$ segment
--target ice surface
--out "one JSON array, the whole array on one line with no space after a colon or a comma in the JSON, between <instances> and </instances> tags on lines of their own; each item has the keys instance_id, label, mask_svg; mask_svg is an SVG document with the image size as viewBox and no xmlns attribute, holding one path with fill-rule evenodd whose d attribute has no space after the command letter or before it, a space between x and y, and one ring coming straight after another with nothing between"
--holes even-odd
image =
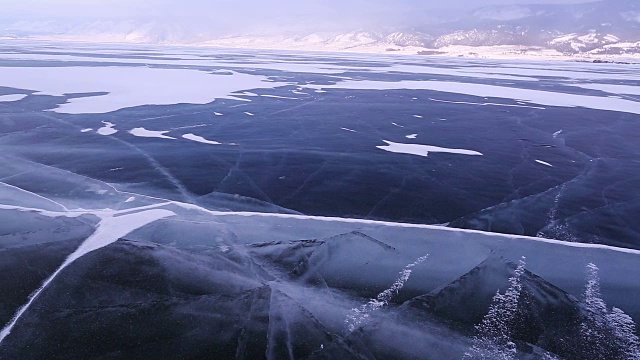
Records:
<instances>
[{"instance_id":1,"label":"ice surface","mask_svg":"<svg viewBox=\"0 0 640 360\"><path fill-rule=\"evenodd\" d=\"M0 167L0 273L0 316L6 324L0 350L6 358L47 358L61 353L69 358L155 357L177 354L184 357L331 359L457 359L470 347L475 324L486 315L493 294L507 287L513 262L526 255L522 330L515 331L519 357L537 359L542 350L575 351L573 344L585 280L584 265L594 261L601 269L602 297L640 320L640 251L611 245L635 247L637 235L634 222L640 203L634 196L636 99L628 92L638 78L632 67L586 64L546 64L476 60L305 54L181 48L102 49L79 44L73 56L53 46L36 53L5 52L0 58L30 59L13 73L0 65L0 84L13 92L41 91L19 104L3 103ZM497 231L516 223L509 231L555 238L548 239L408 223L414 220ZM111 138L92 135L90 128L105 136L130 128L139 136L167 138L170 130L177 141L151 141L125 134ZM359 321L354 332L345 328L345 318L364 305L365 321ZM616 98L582 87L611 82L624 87L606 90ZM16 79L28 70L60 80ZM426 253L431 256L406 276L407 265ZM203 146L225 143L242 138L243 147ZM443 220L430 212L451 210L457 214ZM416 157L444 151L429 161ZM411 121L413 113L431 121ZM407 218L405 210L416 208L415 216ZM131 108L154 104L169 106Z\"/></svg>"},{"instance_id":2,"label":"ice surface","mask_svg":"<svg viewBox=\"0 0 640 360\"><path fill-rule=\"evenodd\" d=\"M392 334L399 332L407 339L423 338L430 343L435 341L432 329L449 340L449 345L437 350L424 350L435 357L444 356L440 351L453 351L458 358L464 351L464 338L457 329L441 325L431 317L398 305L452 283L496 253L511 260L527 256L527 269L574 295L582 291L584 263L593 261L601 264L603 289L611 302L633 314L640 313L636 303L628 296L618 296L616 291L637 291L639 251L592 244L569 243L555 240L502 235L434 226L286 214L212 211L195 205L172 201L118 211L103 209L69 211L59 210L57 214L94 214L102 218L97 230L65 263L65 273L71 274L89 265L98 267L112 264L122 280L130 273L145 278L162 264L173 272L186 265L185 273L172 273L170 280L144 280L146 286L161 286L171 280L172 288L208 293L226 288L224 296L215 295L207 313L220 320L237 310L247 314L250 329L262 329L257 319L269 319L263 330L256 330L270 340L261 351L303 354L307 351L301 343L288 351L286 344L297 344L301 336L317 343L313 349L335 352L340 341L334 336L383 336L386 340L369 351L396 351L414 353L419 349L405 344ZM128 297L119 297L118 287L92 286L88 276L61 278L57 272L43 285L55 287L50 292L38 291L5 329L6 336L0 346L14 346L22 339L35 339L24 333L23 321L45 320L52 309L41 312L37 309L51 300L54 307L62 305L57 301L94 301L50 296L75 284L102 299L110 293L108 303L129 304L139 285L128 285ZM429 259L420 265L413 267L411 277L403 280L396 297L390 298L387 306L369 314L367 321L356 334L343 334L341 329L350 310L359 307L394 283L398 273L414 262L419 253L430 253ZM482 270L472 279L461 280L466 287L450 287L457 292L472 290L479 295L496 291L486 284L502 284ZM552 288L557 296L569 296L562 290L544 285L534 276L531 291L534 295ZM147 260L123 261L128 257L144 256L149 250L161 256L157 266ZM159 315L154 321L173 322L173 316L161 315L160 308L145 309ZM535 296L541 307L530 308L534 317L550 298ZM254 299L248 311L238 309L246 295ZM139 244L134 246L125 241L115 248L113 242L125 236ZM428 313L447 318L457 314L451 310ZM98 306L94 312L103 320L107 316ZM210 340L238 343L217 335ZM52 212L33 209L24 215ZM228 308L223 299L229 299L237 305ZM107 254L111 254L102 263L91 264ZM618 277L618 269L627 269L624 277ZM405 319L421 324L413 329ZM66 347L67 341L56 339L56 344ZM268 286L258 285L256 279L264 279ZM89 274L108 276L94 269ZM457 298L440 299L446 304ZM29 306L42 297L38 306ZM209 291L203 283L212 282ZM87 260L80 266L79 257ZM55 325L63 321L50 319ZM193 256L209 258L196 260Z\"/></svg>"},{"instance_id":3,"label":"ice surface","mask_svg":"<svg viewBox=\"0 0 640 360\"><path fill-rule=\"evenodd\" d=\"M408 154L416 155L425 157L428 156L429 152L433 152L457 154L466 155L484 155L481 153L476 151L463 149L446 148L428 145L416 144L409 144L397 143L385 140L382 140L389 145L383 146L377 146L377 148L390 152Z\"/></svg>"},{"instance_id":4,"label":"ice surface","mask_svg":"<svg viewBox=\"0 0 640 360\"><path fill-rule=\"evenodd\" d=\"M150 210L116 216L107 216L100 222L95 233L84 241L76 251L70 255L60 267L45 281L41 287L32 294L28 302L22 307L17 312L10 323L5 326L0 333L0 346L3 341L11 332L13 328L20 318L39 295L56 277L61 271L78 259L83 256L106 246L116 241L121 237L140 227L163 218L175 215L173 212L161 209ZM105 216L101 212L100 216Z\"/></svg>"}]
</instances>

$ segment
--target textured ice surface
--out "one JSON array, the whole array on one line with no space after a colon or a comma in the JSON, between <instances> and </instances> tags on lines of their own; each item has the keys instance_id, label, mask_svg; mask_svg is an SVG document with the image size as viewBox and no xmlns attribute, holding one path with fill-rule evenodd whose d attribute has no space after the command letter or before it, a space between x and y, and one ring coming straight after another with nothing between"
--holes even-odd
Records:
<instances>
[{"instance_id":1,"label":"textured ice surface","mask_svg":"<svg viewBox=\"0 0 640 360\"><path fill-rule=\"evenodd\" d=\"M17 46L3 44L0 52L1 94L35 93L15 102L1 102L0 113L0 319L5 330L0 345L0 358L164 358L168 355L188 358L385 359L457 359L469 350L477 323L484 318L497 291L505 292L519 258L527 257L517 329L512 331L520 357L538 359L545 350L565 359L588 359L587 345L579 343L586 265L592 262L599 266L603 301L640 320L640 245L637 217L640 212L637 102L630 90L640 82L637 67L562 63L545 64L455 59L260 52L186 48L101 48L90 45ZM50 75L51 81L26 74ZM416 258L431 254L416 266Z\"/></svg>"}]
</instances>

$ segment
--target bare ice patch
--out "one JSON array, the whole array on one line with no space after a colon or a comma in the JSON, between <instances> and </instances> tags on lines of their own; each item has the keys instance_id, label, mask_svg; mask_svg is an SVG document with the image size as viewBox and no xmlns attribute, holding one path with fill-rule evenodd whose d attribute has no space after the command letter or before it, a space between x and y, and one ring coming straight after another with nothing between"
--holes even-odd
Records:
<instances>
[{"instance_id":1,"label":"bare ice patch","mask_svg":"<svg viewBox=\"0 0 640 360\"><path fill-rule=\"evenodd\" d=\"M479 152L471 150L450 148L446 148L428 145L416 144L409 144L397 143L385 140L382 140L388 145L384 146L377 146L377 148L390 152L416 155L425 157L428 156L429 152L434 152L458 154L478 156L483 154Z\"/></svg>"},{"instance_id":2,"label":"bare ice patch","mask_svg":"<svg viewBox=\"0 0 640 360\"><path fill-rule=\"evenodd\" d=\"M153 138L171 139L175 139L176 138L172 137L164 135L164 134L170 132L168 131L158 131L148 130L143 127L139 127L133 129L129 131L130 134L136 136L136 137Z\"/></svg>"}]
</instances>

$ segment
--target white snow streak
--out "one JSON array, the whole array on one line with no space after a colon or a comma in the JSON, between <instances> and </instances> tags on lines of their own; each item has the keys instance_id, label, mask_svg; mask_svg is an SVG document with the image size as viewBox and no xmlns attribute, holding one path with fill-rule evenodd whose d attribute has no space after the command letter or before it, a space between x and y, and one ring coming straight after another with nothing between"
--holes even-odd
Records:
<instances>
[{"instance_id":1,"label":"white snow streak","mask_svg":"<svg viewBox=\"0 0 640 360\"><path fill-rule=\"evenodd\" d=\"M463 149L445 148L430 145L412 144L395 143L387 140L382 140L389 145L383 146L377 146L377 148L390 152L408 154L422 156L426 157L431 152L450 153L454 154L471 155L477 156L478 155L484 155L481 153L476 151Z\"/></svg>"},{"instance_id":2,"label":"white snow streak","mask_svg":"<svg viewBox=\"0 0 640 360\"><path fill-rule=\"evenodd\" d=\"M553 165L547 162L540 160L535 160L537 163L551 167L553 167Z\"/></svg>"},{"instance_id":3,"label":"white snow streak","mask_svg":"<svg viewBox=\"0 0 640 360\"><path fill-rule=\"evenodd\" d=\"M371 300L358 308L352 308L345 321L348 332L352 332L363 325L369 318L371 314L385 306L390 302L394 295L398 294L408 280L414 267L415 267L425 261L429 255L428 254L419 258L413 263L407 265L404 269L400 271L399 276L391 287L379 294L376 298Z\"/></svg>"},{"instance_id":4,"label":"white snow streak","mask_svg":"<svg viewBox=\"0 0 640 360\"><path fill-rule=\"evenodd\" d=\"M215 145L221 145L222 143L216 141L208 140L200 136L190 133L182 135L182 138L193 141L206 144Z\"/></svg>"}]
</instances>

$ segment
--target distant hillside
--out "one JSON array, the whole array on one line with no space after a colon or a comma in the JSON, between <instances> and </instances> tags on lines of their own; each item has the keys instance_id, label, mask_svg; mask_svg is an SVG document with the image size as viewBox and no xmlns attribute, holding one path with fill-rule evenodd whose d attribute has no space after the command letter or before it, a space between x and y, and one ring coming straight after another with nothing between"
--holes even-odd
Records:
<instances>
[{"instance_id":1,"label":"distant hillside","mask_svg":"<svg viewBox=\"0 0 640 360\"><path fill-rule=\"evenodd\" d=\"M425 15L424 24L407 28L382 26L378 29L358 29L348 32L290 32L274 35L251 33L221 35L208 25L190 25L153 21L137 21L111 20L75 23L50 21L29 22L25 21L0 21L0 36L12 38L44 38L62 40L79 40L83 41L194 45L341 51L402 51L406 53L424 53L459 46L469 47L512 46L522 47L522 51L551 51L566 55L640 55L640 2L633 0L608 0L575 5L517 5L484 7L461 14L457 14L449 20L443 17L439 23L435 24L430 13Z\"/></svg>"}]
</instances>

